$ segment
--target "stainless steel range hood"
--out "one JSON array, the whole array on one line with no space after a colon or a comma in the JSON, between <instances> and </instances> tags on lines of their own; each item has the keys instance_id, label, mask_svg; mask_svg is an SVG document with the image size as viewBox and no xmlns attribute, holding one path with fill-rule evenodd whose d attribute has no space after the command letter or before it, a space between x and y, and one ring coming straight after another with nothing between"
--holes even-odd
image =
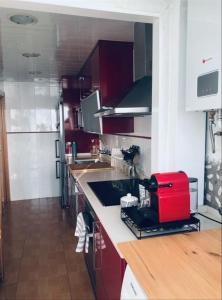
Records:
<instances>
[{"instance_id":1,"label":"stainless steel range hood","mask_svg":"<svg viewBox=\"0 0 222 300\"><path fill-rule=\"evenodd\" d=\"M117 117L140 116L151 114L152 89L152 77L150 76L146 76L141 79L135 82L132 88L128 94L126 95L118 106L113 108L103 107L98 111L93 115L99 117L104 117L108 116Z\"/></svg>"},{"instance_id":2,"label":"stainless steel range hood","mask_svg":"<svg viewBox=\"0 0 222 300\"><path fill-rule=\"evenodd\" d=\"M134 117L139 116L150 115L152 112L152 46L152 24L135 23L134 30L134 71L136 80L133 85L129 92L123 98L118 106L114 107L102 107L93 115L96 117L127 117L132 116Z\"/></svg>"}]
</instances>

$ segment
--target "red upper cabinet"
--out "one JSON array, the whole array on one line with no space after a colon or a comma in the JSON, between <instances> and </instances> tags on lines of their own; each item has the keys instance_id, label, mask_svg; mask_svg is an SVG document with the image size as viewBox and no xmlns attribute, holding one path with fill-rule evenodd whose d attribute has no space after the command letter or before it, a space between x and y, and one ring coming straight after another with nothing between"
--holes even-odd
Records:
<instances>
[{"instance_id":1,"label":"red upper cabinet","mask_svg":"<svg viewBox=\"0 0 222 300\"><path fill-rule=\"evenodd\" d=\"M103 106L114 106L118 105L120 101L125 94L133 84L133 43L127 42L99 41L98 45L99 49L99 79L100 85L101 101Z\"/></svg>"},{"instance_id":2,"label":"red upper cabinet","mask_svg":"<svg viewBox=\"0 0 222 300\"><path fill-rule=\"evenodd\" d=\"M108 41L100 40L97 44L82 68L79 74L80 90L81 98L84 98L91 94L94 90L99 90L100 96L101 106L117 106L120 102L122 98L127 92L133 84L133 43L129 42ZM102 119L103 129L103 133L119 133L123 132L125 133L134 131L134 119L130 117L116 118L107 117Z\"/></svg>"},{"instance_id":3,"label":"red upper cabinet","mask_svg":"<svg viewBox=\"0 0 222 300\"><path fill-rule=\"evenodd\" d=\"M98 139L98 135L88 133L83 131L81 127L80 101L81 95L81 87L80 82L83 84L82 88L86 90L92 85L86 82L86 79L83 83L79 81L79 79L75 76L67 75L61 76L60 84L61 96L63 100L64 106L64 124L65 142L71 142L75 141L77 144L77 152L89 152L91 148L91 139Z\"/></svg>"},{"instance_id":4,"label":"red upper cabinet","mask_svg":"<svg viewBox=\"0 0 222 300\"><path fill-rule=\"evenodd\" d=\"M72 90L77 89L79 88L79 84L77 78L75 76L71 75L63 75L62 77L61 75L60 84L60 91L61 89L63 93L66 90Z\"/></svg>"}]
</instances>

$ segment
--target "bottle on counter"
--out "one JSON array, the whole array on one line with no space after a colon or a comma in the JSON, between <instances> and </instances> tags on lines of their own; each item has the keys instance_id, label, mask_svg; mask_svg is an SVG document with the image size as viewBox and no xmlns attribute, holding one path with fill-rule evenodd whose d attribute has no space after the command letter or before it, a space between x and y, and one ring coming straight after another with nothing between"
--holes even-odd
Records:
<instances>
[{"instance_id":1,"label":"bottle on counter","mask_svg":"<svg viewBox=\"0 0 222 300\"><path fill-rule=\"evenodd\" d=\"M75 159L76 159L77 155L77 145L75 141L73 141L72 144L72 158Z\"/></svg>"},{"instance_id":2,"label":"bottle on counter","mask_svg":"<svg viewBox=\"0 0 222 300\"><path fill-rule=\"evenodd\" d=\"M66 154L71 155L72 153L72 143L71 142L67 142L66 145Z\"/></svg>"},{"instance_id":3,"label":"bottle on counter","mask_svg":"<svg viewBox=\"0 0 222 300\"><path fill-rule=\"evenodd\" d=\"M90 151L92 156L94 156L98 155L98 145L96 143L95 139L92 139L91 142L91 147Z\"/></svg>"}]
</instances>

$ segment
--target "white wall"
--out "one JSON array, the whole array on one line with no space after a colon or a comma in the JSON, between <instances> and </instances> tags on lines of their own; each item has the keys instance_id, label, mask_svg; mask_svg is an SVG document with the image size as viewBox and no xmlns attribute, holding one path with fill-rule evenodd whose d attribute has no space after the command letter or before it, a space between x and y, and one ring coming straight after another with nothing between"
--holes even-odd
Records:
<instances>
[{"instance_id":1,"label":"white wall","mask_svg":"<svg viewBox=\"0 0 222 300\"><path fill-rule=\"evenodd\" d=\"M151 115L147 115L149 116L139 117L135 117L134 120L134 133L129 133L129 135L135 135L142 136L151 137L151 133L152 117Z\"/></svg>"},{"instance_id":2,"label":"white wall","mask_svg":"<svg viewBox=\"0 0 222 300\"><path fill-rule=\"evenodd\" d=\"M141 164L145 172L146 176L150 176L151 174L151 140L142 138L124 136L112 135L102 135L101 138L103 145L107 145L109 149L116 148L122 148L126 149L133 145L137 145L140 146L141 154ZM151 137L151 116L147 116L145 117L138 117L134 118L134 131L135 132L130 135L135 135L142 136Z\"/></svg>"},{"instance_id":3,"label":"white wall","mask_svg":"<svg viewBox=\"0 0 222 300\"><path fill-rule=\"evenodd\" d=\"M55 141L58 137L56 130L56 115L55 108L59 97L58 86L54 84L44 83L22 82L4 82L4 86L6 105L6 124L8 145L9 169L11 196L11 200L17 200L59 196L59 180L55 178Z\"/></svg>"},{"instance_id":4,"label":"white wall","mask_svg":"<svg viewBox=\"0 0 222 300\"><path fill-rule=\"evenodd\" d=\"M151 140L140 138L127 137L110 135L105 135L102 137L102 141L104 145L108 145L110 149L111 148L122 148L126 149L133 145L137 145L140 146L141 156L141 164L146 175L148 178L151 174Z\"/></svg>"},{"instance_id":5,"label":"white wall","mask_svg":"<svg viewBox=\"0 0 222 300\"><path fill-rule=\"evenodd\" d=\"M190 177L197 177L199 181L199 204L203 204L204 192L204 168L205 146L205 115L201 112L186 112L185 107L185 86L186 64L186 18L187 0L173 0L166 10L163 11L159 20L154 23L154 30L159 30L159 40L154 33L154 44L159 50L158 55L154 50L154 60L159 66L159 70L154 70L154 75L158 79L153 81L155 85L154 89L158 89L159 97L153 97L152 132L152 143L151 156L152 172L160 171L160 172L184 170ZM165 56L160 52L164 49Z\"/></svg>"}]
</instances>

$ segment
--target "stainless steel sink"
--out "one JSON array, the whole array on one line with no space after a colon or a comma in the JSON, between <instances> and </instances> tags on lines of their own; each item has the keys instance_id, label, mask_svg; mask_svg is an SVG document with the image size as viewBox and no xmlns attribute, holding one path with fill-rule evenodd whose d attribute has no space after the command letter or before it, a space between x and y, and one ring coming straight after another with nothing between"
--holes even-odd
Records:
<instances>
[{"instance_id":1,"label":"stainless steel sink","mask_svg":"<svg viewBox=\"0 0 222 300\"><path fill-rule=\"evenodd\" d=\"M98 161L98 159L84 159L80 160L82 159L78 159L74 161L76 162L74 163L79 164L87 164L94 163Z\"/></svg>"}]
</instances>

